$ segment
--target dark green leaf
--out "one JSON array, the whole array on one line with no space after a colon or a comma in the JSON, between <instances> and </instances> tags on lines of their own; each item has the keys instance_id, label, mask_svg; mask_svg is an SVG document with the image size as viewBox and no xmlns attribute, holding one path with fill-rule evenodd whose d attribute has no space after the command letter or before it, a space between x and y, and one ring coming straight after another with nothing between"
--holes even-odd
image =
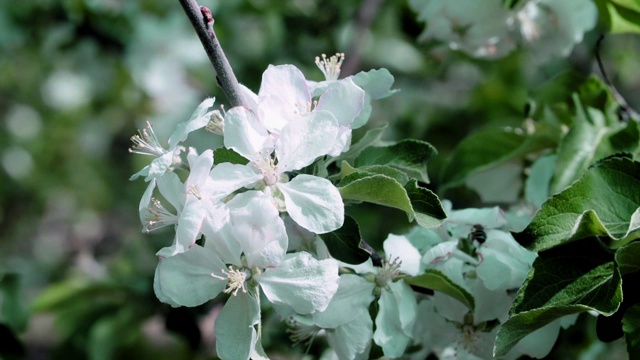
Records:
<instances>
[{"instance_id":1,"label":"dark green leaf","mask_svg":"<svg viewBox=\"0 0 640 360\"><path fill-rule=\"evenodd\" d=\"M320 235L324 241L329 251L334 258L343 262L351 264L359 264L367 260L371 254L363 249L360 245L362 240L358 224L351 216L345 216L345 220L343 226L339 229L330 233Z\"/></svg>"},{"instance_id":2,"label":"dark green leaf","mask_svg":"<svg viewBox=\"0 0 640 360\"><path fill-rule=\"evenodd\" d=\"M371 165L386 165L394 167L405 172L408 176L419 180L428 183L429 181L427 173L427 162L438 153L433 146L426 142L418 140L406 139L392 145L377 147L369 147L362 151L355 161L355 166L358 168Z\"/></svg>"},{"instance_id":3,"label":"dark green leaf","mask_svg":"<svg viewBox=\"0 0 640 360\"><path fill-rule=\"evenodd\" d=\"M618 249L615 255L615 260L621 274L624 275L639 271L640 271L640 242L633 242Z\"/></svg>"},{"instance_id":4,"label":"dark green leaf","mask_svg":"<svg viewBox=\"0 0 640 360\"><path fill-rule=\"evenodd\" d=\"M343 161L341 167L340 177L343 178L356 172L363 173L369 175L379 174L388 176L393 178L397 181L402 185L406 184L409 180L408 176L405 173L390 166L380 165L365 166L358 168L354 168L345 161Z\"/></svg>"},{"instance_id":5,"label":"dark green leaf","mask_svg":"<svg viewBox=\"0 0 640 360\"><path fill-rule=\"evenodd\" d=\"M214 163L215 165L226 162L243 165L247 164L250 161L245 158L233 150L232 149L228 149L224 147L221 147L214 150Z\"/></svg>"},{"instance_id":6,"label":"dark green leaf","mask_svg":"<svg viewBox=\"0 0 640 360\"><path fill-rule=\"evenodd\" d=\"M545 202L532 221L521 234L516 235L520 243L532 251L539 251L553 247L563 243L592 236L607 236L616 240L625 239L629 241L637 236L635 232L640 226L640 190L640 163L625 157L613 157L599 162L588 170L582 177L568 188Z\"/></svg>"},{"instance_id":7,"label":"dark green leaf","mask_svg":"<svg viewBox=\"0 0 640 360\"><path fill-rule=\"evenodd\" d=\"M511 129L488 129L471 135L466 138L457 146L443 171L442 181L445 189L461 185L469 175L485 170L511 159L516 158L528 153L550 147L555 145L555 140L542 135L530 137L523 132L518 132Z\"/></svg>"},{"instance_id":8,"label":"dark green leaf","mask_svg":"<svg viewBox=\"0 0 640 360\"><path fill-rule=\"evenodd\" d=\"M0 322L6 324L12 329L17 332L25 330L28 320L28 314L24 307L23 301L20 297L20 287L19 276L13 273L3 274L5 275L0 274Z\"/></svg>"},{"instance_id":9,"label":"dark green leaf","mask_svg":"<svg viewBox=\"0 0 640 360\"><path fill-rule=\"evenodd\" d=\"M446 214L437 195L428 189L419 186L415 180L414 180L405 185L405 189L410 200L413 209L413 213L417 223L422 227L433 228L441 225L446 218Z\"/></svg>"},{"instance_id":10,"label":"dark green leaf","mask_svg":"<svg viewBox=\"0 0 640 360\"><path fill-rule=\"evenodd\" d=\"M473 311L475 307L475 301L472 295L463 288L455 283L439 270L433 269L428 269L422 274L417 276L404 278L405 283L412 285L441 292L459 301Z\"/></svg>"},{"instance_id":11,"label":"dark green leaf","mask_svg":"<svg viewBox=\"0 0 640 360\"><path fill-rule=\"evenodd\" d=\"M541 253L535 261L527 279L520 290L511 310L512 315L498 332L495 351L497 356L503 355L523 337L562 316L587 311L595 311L608 317L617 311L622 301L622 278L613 261L613 255L595 238L591 238L558 247Z\"/></svg>"}]
</instances>

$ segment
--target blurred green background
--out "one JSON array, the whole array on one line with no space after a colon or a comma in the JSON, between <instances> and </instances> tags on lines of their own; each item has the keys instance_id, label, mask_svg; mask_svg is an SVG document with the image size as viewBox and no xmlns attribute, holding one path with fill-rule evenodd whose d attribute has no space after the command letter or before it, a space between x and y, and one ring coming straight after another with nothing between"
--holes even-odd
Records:
<instances>
[{"instance_id":1,"label":"blurred green background","mask_svg":"<svg viewBox=\"0 0 640 360\"><path fill-rule=\"evenodd\" d=\"M0 358L61 359L160 358L172 359L210 358L213 351L213 319L218 308L216 303L193 309L173 309L156 301L152 288L156 250L170 243L171 235L167 231L143 235L136 210L146 184L141 180L129 182L128 178L150 160L128 152L131 137L149 119L161 140L166 140L176 124L185 119L205 96L216 96L220 105L227 101L215 82L215 73L177 0L55 0L0 1L0 290ZM485 127L522 126L529 94L550 78L566 70L582 74L599 73L594 60L594 47L600 31L591 31L569 57L540 64L524 49L497 61L478 60L449 50L443 43L417 41L423 27L405 1L270 0L202 0L214 13L216 32L240 81L256 92L267 64L295 64L312 80L323 79L313 60L319 54L347 53L342 75L386 66L396 78L395 87L402 92L376 103L368 128L389 124L384 139L418 138L432 143L440 152L429 168L432 189L438 191L438 175L453 148L468 134ZM637 36L617 35L606 38L602 53L610 77L631 105L640 108L640 43ZM403 231L408 225L403 213L371 207L353 210L367 241L377 245L391 232ZM455 208L480 205L480 198L470 190L460 189L439 195L453 200ZM564 335L564 342L579 344L592 342L594 334L574 330ZM304 349L290 350L290 344L276 334L270 339L272 349L297 353L296 359ZM196 147L205 147L213 138L205 132L193 134L189 141Z\"/></svg>"}]
</instances>

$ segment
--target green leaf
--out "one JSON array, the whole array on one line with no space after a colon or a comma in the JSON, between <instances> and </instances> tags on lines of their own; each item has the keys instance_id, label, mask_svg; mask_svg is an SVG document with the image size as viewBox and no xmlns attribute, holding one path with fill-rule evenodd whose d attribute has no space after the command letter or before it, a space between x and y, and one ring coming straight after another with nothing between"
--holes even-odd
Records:
<instances>
[{"instance_id":1,"label":"green leaf","mask_svg":"<svg viewBox=\"0 0 640 360\"><path fill-rule=\"evenodd\" d=\"M136 337L140 335L140 321L144 318L135 313L140 309L133 307L124 307L109 316L103 316L94 323L89 332L87 350L91 359L98 360L106 360L113 359L118 357L118 351L124 346L136 340Z\"/></svg>"},{"instance_id":2,"label":"green leaf","mask_svg":"<svg viewBox=\"0 0 640 360\"><path fill-rule=\"evenodd\" d=\"M557 156L555 155L547 155L540 158L534 162L530 170L530 174L525 183L525 198L529 203L533 204L536 208L540 208L545 201L549 198L549 186L553 177Z\"/></svg>"},{"instance_id":3,"label":"green leaf","mask_svg":"<svg viewBox=\"0 0 640 360\"><path fill-rule=\"evenodd\" d=\"M499 357L505 355L523 338L535 330L540 328L563 316L584 312L591 310L588 306L575 305L573 306L543 308L520 313L509 318L506 322L502 324L497 334L494 345L494 357Z\"/></svg>"},{"instance_id":4,"label":"green leaf","mask_svg":"<svg viewBox=\"0 0 640 360\"><path fill-rule=\"evenodd\" d=\"M640 5L633 0L609 0L607 7L610 19L610 33L614 34L619 33L640 33Z\"/></svg>"},{"instance_id":5,"label":"green leaf","mask_svg":"<svg viewBox=\"0 0 640 360\"><path fill-rule=\"evenodd\" d=\"M621 274L624 275L639 271L640 271L640 242L633 242L620 248L616 251L615 260Z\"/></svg>"},{"instance_id":6,"label":"green leaf","mask_svg":"<svg viewBox=\"0 0 640 360\"><path fill-rule=\"evenodd\" d=\"M20 297L20 288L19 275L14 273L9 273L5 274L0 274L0 323L3 323L9 326L13 331L20 332L25 330L28 320L28 315L23 305L22 299Z\"/></svg>"},{"instance_id":7,"label":"green leaf","mask_svg":"<svg viewBox=\"0 0 640 360\"><path fill-rule=\"evenodd\" d=\"M343 178L356 172L363 173L368 175L372 175L377 174L386 175L393 178L397 181L402 185L406 184L409 180L409 177L405 173L390 166L382 165L378 165L366 166L358 168L354 168L345 161L343 161L341 167L341 171L339 175L340 178Z\"/></svg>"},{"instance_id":8,"label":"green leaf","mask_svg":"<svg viewBox=\"0 0 640 360\"><path fill-rule=\"evenodd\" d=\"M214 164L216 165L221 163L228 162L234 164L246 165L250 161L231 149L228 149L224 147L221 147L214 150Z\"/></svg>"},{"instance_id":9,"label":"green leaf","mask_svg":"<svg viewBox=\"0 0 640 360\"><path fill-rule=\"evenodd\" d=\"M446 214L438 197L431 191L418 185L417 181L413 180L404 186L411 203L416 221L420 226L427 228L432 228L440 226L446 218Z\"/></svg>"},{"instance_id":10,"label":"green leaf","mask_svg":"<svg viewBox=\"0 0 640 360\"><path fill-rule=\"evenodd\" d=\"M368 147L355 159L355 166L359 168L364 166L373 165L386 165L391 166L403 171L409 176L423 182L428 183L429 181L427 173L427 162L438 153L433 146L426 142L412 139L406 139L391 145L380 147Z\"/></svg>"},{"instance_id":11,"label":"green leaf","mask_svg":"<svg viewBox=\"0 0 640 360\"><path fill-rule=\"evenodd\" d=\"M359 139L359 141L351 145L348 151L336 157L327 160L327 166L332 163L336 162L339 164L345 161L350 163L354 163L356 159L364 149L370 146L374 146L379 145L381 141L382 135L388 124L383 125L383 126L369 130L365 133L363 137Z\"/></svg>"},{"instance_id":12,"label":"green leaf","mask_svg":"<svg viewBox=\"0 0 640 360\"><path fill-rule=\"evenodd\" d=\"M355 219L349 216L345 216L344 224L341 228L332 232L320 235L324 241L331 255L338 260L350 264L359 264L367 260L371 254L362 247L361 248L362 240L359 227Z\"/></svg>"},{"instance_id":13,"label":"green leaf","mask_svg":"<svg viewBox=\"0 0 640 360\"><path fill-rule=\"evenodd\" d=\"M458 285L446 276L445 274L438 270L434 269L427 269L425 273L417 276L404 278L405 283L423 288L441 292L459 301L473 311L475 308L475 301L472 295L462 287Z\"/></svg>"},{"instance_id":14,"label":"green leaf","mask_svg":"<svg viewBox=\"0 0 640 360\"><path fill-rule=\"evenodd\" d=\"M433 227L440 225L446 216L438 197L429 190L418 186L415 180L410 182L404 187L392 177L380 174L373 175L363 172L355 172L345 177L337 186L344 200L350 200L367 202L399 209L407 213L410 222L416 220L420 226Z\"/></svg>"},{"instance_id":15,"label":"green leaf","mask_svg":"<svg viewBox=\"0 0 640 360\"><path fill-rule=\"evenodd\" d=\"M629 359L636 359L640 358L640 304L636 304L627 309L622 320L622 326L625 337Z\"/></svg>"},{"instance_id":16,"label":"green leaf","mask_svg":"<svg viewBox=\"0 0 640 360\"><path fill-rule=\"evenodd\" d=\"M613 257L595 237L552 249L539 254L512 307L510 319L503 324L497 335L495 349L496 356L504 355L523 337L556 319L566 315L587 311L595 311L608 317L618 309L622 301L622 278L613 261Z\"/></svg>"},{"instance_id":17,"label":"green leaf","mask_svg":"<svg viewBox=\"0 0 640 360\"><path fill-rule=\"evenodd\" d=\"M72 279L59 283L50 286L38 295L38 296L31 305L31 310L35 312L54 311L71 306L76 302L83 301L82 299L92 298L105 295L113 294L115 289L113 285L102 283L90 282L86 280L78 279Z\"/></svg>"},{"instance_id":18,"label":"green leaf","mask_svg":"<svg viewBox=\"0 0 640 360\"><path fill-rule=\"evenodd\" d=\"M455 187L463 184L467 177L474 173L482 171L507 161L535 151L554 146L556 142L553 138L543 135L528 136L523 132L518 132L512 129L489 129L472 134L466 138L457 146L442 173L443 189Z\"/></svg>"},{"instance_id":19,"label":"green leaf","mask_svg":"<svg viewBox=\"0 0 640 360\"><path fill-rule=\"evenodd\" d=\"M568 242L592 236L606 236L612 239L630 241L637 236L636 230L640 227L640 190L640 163L625 157L611 157L595 164L577 181L568 188L545 202L532 221L522 233L516 235L519 242L530 250L541 251Z\"/></svg>"},{"instance_id":20,"label":"green leaf","mask_svg":"<svg viewBox=\"0 0 640 360\"><path fill-rule=\"evenodd\" d=\"M593 108L584 108L579 98L575 94L574 99L576 107L576 116L573 125L567 134L561 141L558 147L557 153L556 168L550 187L551 194L555 194L568 186L574 181L581 176L584 171L596 160L596 154L600 144L606 139L606 135L610 133L614 129L607 127L605 116L601 111Z\"/></svg>"}]
</instances>

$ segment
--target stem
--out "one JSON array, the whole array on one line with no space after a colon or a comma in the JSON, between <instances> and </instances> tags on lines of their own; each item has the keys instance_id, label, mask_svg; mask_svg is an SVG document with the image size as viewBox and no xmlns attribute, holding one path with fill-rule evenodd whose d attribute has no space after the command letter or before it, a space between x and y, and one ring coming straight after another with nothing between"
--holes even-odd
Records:
<instances>
[{"instance_id":1,"label":"stem","mask_svg":"<svg viewBox=\"0 0 640 360\"><path fill-rule=\"evenodd\" d=\"M228 61L213 29L214 20L209 9L203 6L199 6L196 0L179 0L187 16L191 22L217 74L216 79L232 106L239 106L244 104L242 95L238 81Z\"/></svg>"},{"instance_id":2,"label":"stem","mask_svg":"<svg viewBox=\"0 0 640 360\"><path fill-rule=\"evenodd\" d=\"M640 121L640 115L628 104L624 98L617 89L606 73L600 54L601 45L605 37L601 35L596 44L595 53L595 57L599 68L601 72L606 84L608 85L615 100L618 101L621 110L630 118L636 121Z\"/></svg>"}]
</instances>

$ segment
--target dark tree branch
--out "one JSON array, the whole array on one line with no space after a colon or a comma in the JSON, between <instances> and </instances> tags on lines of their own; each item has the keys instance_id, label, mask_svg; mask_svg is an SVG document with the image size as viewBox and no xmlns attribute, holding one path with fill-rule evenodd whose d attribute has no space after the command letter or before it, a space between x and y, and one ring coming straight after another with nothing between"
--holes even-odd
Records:
<instances>
[{"instance_id":1,"label":"dark tree branch","mask_svg":"<svg viewBox=\"0 0 640 360\"><path fill-rule=\"evenodd\" d=\"M633 109L619 92L608 76L605 70L600 54L601 45L605 37L601 35L596 44L595 53L596 60L601 73L605 82L609 87L611 91L613 96L620 105L620 110L625 114L627 118L630 118L636 121L640 121L640 114Z\"/></svg>"},{"instance_id":2,"label":"dark tree branch","mask_svg":"<svg viewBox=\"0 0 640 360\"><path fill-rule=\"evenodd\" d=\"M216 79L229 101L231 106L238 106L244 103L242 95L238 81L226 57L213 29L214 20L210 11L207 7L199 6L196 0L179 0L187 16L191 22L217 74Z\"/></svg>"}]
</instances>

